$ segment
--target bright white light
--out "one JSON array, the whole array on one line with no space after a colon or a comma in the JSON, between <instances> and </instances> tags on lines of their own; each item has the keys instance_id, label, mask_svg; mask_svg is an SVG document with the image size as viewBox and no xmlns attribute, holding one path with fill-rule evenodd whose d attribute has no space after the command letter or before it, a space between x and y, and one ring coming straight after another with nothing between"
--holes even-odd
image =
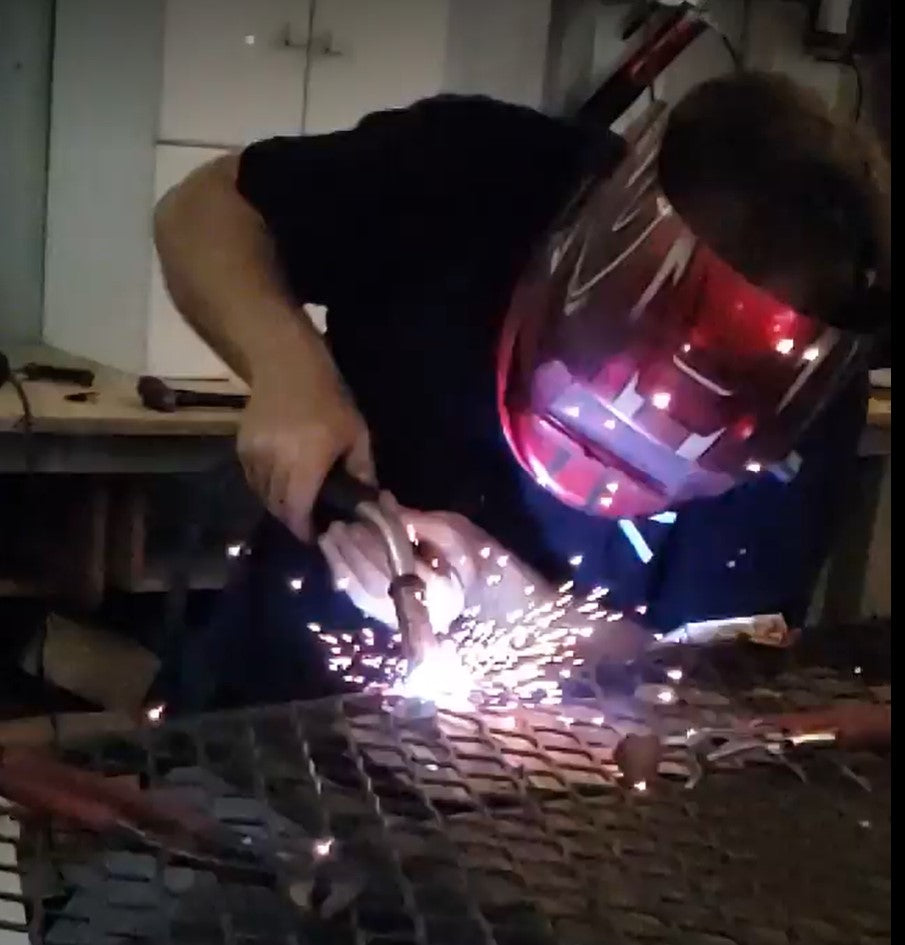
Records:
<instances>
[{"instance_id":1,"label":"bright white light","mask_svg":"<svg viewBox=\"0 0 905 945\"><path fill-rule=\"evenodd\" d=\"M299 577L290 579L288 583L290 588L293 592L297 592L301 590L304 584L303 578L297 578Z\"/></svg>"},{"instance_id":2,"label":"bright white light","mask_svg":"<svg viewBox=\"0 0 905 945\"><path fill-rule=\"evenodd\" d=\"M341 578L337 580L336 585L337 590L343 592L349 589L350 584L350 580L347 578Z\"/></svg>"},{"instance_id":3,"label":"bright white light","mask_svg":"<svg viewBox=\"0 0 905 945\"><path fill-rule=\"evenodd\" d=\"M601 716L597 716L591 719L591 723L595 725L600 726L604 725L605 721L605 718L602 714Z\"/></svg>"},{"instance_id":4,"label":"bright white light","mask_svg":"<svg viewBox=\"0 0 905 945\"><path fill-rule=\"evenodd\" d=\"M664 688L657 693L657 700L663 704L670 704L674 702L676 698L675 692L672 689Z\"/></svg>"},{"instance_id":5,"label":"bright white light","mask_svg":"<svg viewBox=\"0 0 905 945\"><path fill-rule=\"evenodd\" d=\"M149 722L153 724L159 723L163 720L166 709L166 705L161 704L150 707L146 710L146 717Z\"/></svg>"},{"instance_id":6,"label":"bright white light","mask_svg":"<svg viewBox=\"0 0 905 945\"><path fill-rule=\"evenodd\" d=\"M506 567L508 565L510 557L508 554L502 554L497 559L497 565L502 568Z\"/></svg>"},{"instance_id":7,"label":"bright white light","mask_svg":"<svg viewBox=\"0 0 905 945\"><path fill-rule=\"evenodd\" d=\"M242 554L243 548L242 544L237 543L235 544L230 544L227 548L227 555L232 558L237 558Z\"/></svg>"},{"instance_id":8,"label":"bright white light","mask_svg":"<svg viewBox=\"0 0 905 945\"><path fill-rule=\"evenodd\" d=\"M494 586L500 584L502 580L502 576L498 574L491 574L486 578L486 582L487 586Z\"/></svg>"},{"instance_id":9,"label":"bright white light","mask_svg":"<svg viewBox=\"0 0 905 945\"><path fill-rule=\"evenodd\" d=\"M647 613L648 607L646 604L635 606L635 610L638 614L643 615Z\"/></svg>"},{"instance_id":10,"label":"bright white light","mask_svg":"<svg viewBox=\"0 0 905 945\"><path fill-rule=\"evenodd\" d=\"M610 508L613 503L613 498L610 496L603 496L599 501L600 505L605 508Z\"/></svg>"},{"instance_id":11,"label":"bright white light","mask_svg":"<svg viewBox=\"0 0 905 945\"><path fill-rule=\"evenodd\" d=\"M787 338L783 338L778 341L775 346L775 350L782 355L786 355L792 352L794 348L794 343L793 339Z\"/></svg>"},{"instance_id":12,"label":"bright white light","mask_svg":"<svg viewBox=\"0 0 905 945\"><path fill-rule=\"evenodd\" d=\"M536 588L534 584L529 584L524 587L524 593L526 596L530 596L535 593Z\"/></svg>"},{"instance_id":13,"label":"bright white light","mask_svg":"<svg viewBox=\"0 0 905 945\"><path fill-rule=\"evenodd\" d=\"M651 399L651 402L654 407L661 410L665 410L669 407L671 400L671 393L663 391L659 391L654 393Z\"/></svg>"},{"instance_id":14,"label":"bright white light","mask_svg":"<svg viewBox=\"0 0 905 945\"><path fill-rule=\"evenodd\" d=\"M612 419L607 419L604 423L604 427L609 430L616 430L616 421Z\"/></svg>"},{"instance_id":15,"label":"bright white light","mask_svg":"<svg viewBox=\"0 0 905 945\"><path fill-rule=\"evenodd\" d=\"M570 581L572 580L566 582L558 588L558 593L562 594L566 593L572 589L574 585L574 581Z\"/></svg>"},{"instance_id":16,"label":"bright white light","mask_svg":"<svg viewBox=\"0 0 905 945\"><path fill-rule=\"evenodd\" d=\"M307 628L312 632L317 633L321 633L321 626L316 623L308 623Z\"/></svg>"},{"instance_id":17,"label":"bright white light","mask_svg":"<svg viewBox=\"0 0 905 945\"><path fill-rule=\"evenodd\" d=\"M745 469L749 472L753 474L759 474L762 470L762 464L753 460L746 463Z\"/></svg>"},{"instance_id":18,"label":"bright white light","mask_svg":"<svg viewBox=\"0 0 905 945\"><path fill-rule=\"evenodd\" d=\"M244 43L249 46L254 46L256 39L255 35L251 34L246 34L244 37Z\"/></svg>"},{"instance_id":19,"label":"bright white light","mask_svg":"<svg viewBox=\"0 0 905 945\"><path fill-rule=\"evenodd\" d=\"M479 554L482 559L489 559L491 552L490 546L485 546L480 549Z\"/></svg>"},{"instance_id":20,"label":"bright white light","mask_svg":"<svg viewBox=\"0 0 905 945\"><path fill-rule=\"evenodd\" d=\"M861 666L855 666L853 670L854 674L857 675L861 675L863 671Z\"/></svg>"},{"instance_id":21,"label":"bright white light","mask_svg":"<svg viewBox=\"0 0 905 945\"><path fill-rule=\"evenodd\" d=\"M691 345L687 343L683 344L681 349L683 353L689 353L691 350Z\"/></svg>"},{"instance_id":22,"label":"bright white light","mask_svg":"<svg viewBox=\"0 0 905 945\"><path fill-rule=\"evenodd\" d=\"M606 485L606 489L611 493L614 494L618 491L619 487L619 482L611 482Z\"/></svg>"},{"instance_id":23,"label":"bright white light","mask_svg":"<svg viewBox=\"0 0 905 945\"><path fill-rule=\"evenodd\" d=\"M803 360L810 362L815 361L819 356L820 352L819 348L815 346L807 347L802 355Z\"/></svg>"},{"instance_id":24,"label":"bright white light","mask_svg":"<svg viewBox=\"0 0 905 945\"><path fill-rule=\"evenodd\" d=\"M333 838L325 838L314 841L313 846L313 852L316 857L321 858L328 856L333 848L334 840Z\"/></svg>"},{"instance_id":25,"label":"bright white light","mask_svg":"<svg viewBox=\"0 0 905 945\"><path fill-rule=\"evenodd\" d=\"M439 707L454 711L467 711L473 708L469 697L475 688L475 682L461 661L453 643L447 640L428 652L424 659L411 671L394 692L406 698L432 702Z\"/></svg>"},{"instance_id":26,"label":"bright white light","mask_svg":"<svg viewBox=\"0 0 905 945\"><path fill-rule=\"evenodd\" d=\"M682 669L678 668L672 668L668 670L666 674L669 679L676 682L681 681L684 675Z\"/></svg>"},{"instance_id":27,"label":"bright white light","mask_svg":"<svg viewBox=\"0 0 905 945\"><path fill-rule=\"evenodd\" d=\"M675 523L677 516L676 512L669 510L650 516L650 520L662 524L670 525Z\"/></svg>"},{"instance_id":28,"label":"bright white light","mask_svg":"<svg viewBox=\"0 0 905 945\"><path fill-rule=\"evenodd\" d=\"M572 556L568 559L570 566L578 568L582 564L583 560L583 555L577 554Z\"/></svg>"},{"instance_id":29,"label":"bright white light","mask_svg":"<svg viewBox=\"0 0 905 945\"><path fill-rule=\"evenodd\" d=\"M563 408L563 413L568 416L573 418L577 418L580 414L580 408L574 405Z\"/></svg>"},{"instance_id":30,"label":"bright white light","mask_svg":"<svg viewBox=\"0 0 905 945\"><path fill-rule=\"evenodd\" d=\"M414 526L411 522L406 525L406 530L409 541L413 544L417 544L418 541Z\"/></svg>"},{"instance_id":31,"label":"bright white light","mask_svg":"<svg viewBox=\"0 0 905 945\"><path fill-rule=\"evenodd\" d=\"M633 789L640 793L644 793L647 789L648 786L646 780L639 780L633 784Z\"/></svg>"}]
</instances>

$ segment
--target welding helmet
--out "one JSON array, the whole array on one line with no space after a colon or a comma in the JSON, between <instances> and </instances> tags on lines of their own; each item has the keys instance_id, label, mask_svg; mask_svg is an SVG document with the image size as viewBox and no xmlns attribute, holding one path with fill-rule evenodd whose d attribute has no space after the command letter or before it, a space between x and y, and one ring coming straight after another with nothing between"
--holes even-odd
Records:
<instances>
[{"instance_id":1,"label":"welding helmet","mask_svg":"<svg viewBox=\"0 0 905 945\"><path fill-rule=\"evenodd\" d=\"M597 514L618 518L656 514L693 498L715 496L766 470L787 479L797 471L796 440L857 363L856 353L868 339L803 314L746 279L699 239L669 202L657 181L657 155L666 113L648 115L629 147L627 156L610 177L588 183L516 287L504 323L499 350L497 384L498 408L506 437L520 464L543 486L567 504Z\"/></svg>"}]
</instances>

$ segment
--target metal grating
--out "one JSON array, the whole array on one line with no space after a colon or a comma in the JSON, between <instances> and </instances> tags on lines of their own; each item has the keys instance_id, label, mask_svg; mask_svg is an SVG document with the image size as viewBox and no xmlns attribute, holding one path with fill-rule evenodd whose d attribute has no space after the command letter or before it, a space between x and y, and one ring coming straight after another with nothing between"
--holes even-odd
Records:
<instances>
[{"instance_id":1,"label":"metal grating","mask_svg":"<svg viewBox=\"0 0 905 945\"><path fill-rule=\"evenodd\" d=\"M688 662L674 702L665 706L645 695L664 678L656 666L639 667L630 681L603 681L604 696L570 706L482 716L442 714L435 720L404 720L367 696L205 716L63 749L68 760L114 775L136 777L146 789L176 794L246 832L265 837L336 838L328 885L353 883L360 891L350 907L327 919L295 904L290 879L267 886L171 862L165 853L106 845L84 834L0 819L0 900L19 904L25 923L0 920L0 942L50 945L169 943L173 945L410 945L575 945L665 943L680 945L879 945L890 942L890 765L872 754L809 760L805 784L784 768L756 764L708 774L697 788L687 791L665 759L661 778L642 793L620 786L612 753L625 732L675 732L691 724L720 724L741 714L822 705L834 699L889 702L890 690L879 674L885 659L853 665L847 656L834 667L802 665L793 654L744 651ZM2 824L16 826L14 866ZM842 773L845 769L870 779L870 792Z\"/></svg>"}]
</instances>

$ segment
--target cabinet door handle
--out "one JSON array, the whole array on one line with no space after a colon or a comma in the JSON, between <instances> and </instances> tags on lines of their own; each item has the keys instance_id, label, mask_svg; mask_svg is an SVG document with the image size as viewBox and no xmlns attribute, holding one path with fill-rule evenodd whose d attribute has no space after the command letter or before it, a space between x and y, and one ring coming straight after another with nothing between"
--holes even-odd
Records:
<instances>
[{"instance_id":1,"label":"cabinet door handle","mask_svg":"<svg viewBox=\"0 0 905 945\"><path fill-rule=\"evenodd\" d=\"M342 51L336 48L334 44L333 35L330 31L299 39L295 37L291 24L287 23L284 27L280 44L283 48L305 52L309 55L319 57L339 57L343 55Z\"/></svg>"}]
</instances>

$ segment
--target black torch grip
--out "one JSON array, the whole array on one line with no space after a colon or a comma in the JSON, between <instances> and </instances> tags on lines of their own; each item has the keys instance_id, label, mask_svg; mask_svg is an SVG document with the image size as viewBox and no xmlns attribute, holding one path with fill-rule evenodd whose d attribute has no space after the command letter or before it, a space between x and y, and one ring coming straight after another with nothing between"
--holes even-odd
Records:
<instances>
[{"instance_id":1,"label":"black torch grip","mask_svg":"<svg viewBox=\"0 0 905 945\"><path fill-rule=\"evenodd\" d=\"M334 520L354 520L358 518L356 510L364 502L376 503L379 499L379 489L353 477L345 468L341 459L331 470L323 484L314 509L314 517L321 529Z\"/></svg>"}]
</instances>

